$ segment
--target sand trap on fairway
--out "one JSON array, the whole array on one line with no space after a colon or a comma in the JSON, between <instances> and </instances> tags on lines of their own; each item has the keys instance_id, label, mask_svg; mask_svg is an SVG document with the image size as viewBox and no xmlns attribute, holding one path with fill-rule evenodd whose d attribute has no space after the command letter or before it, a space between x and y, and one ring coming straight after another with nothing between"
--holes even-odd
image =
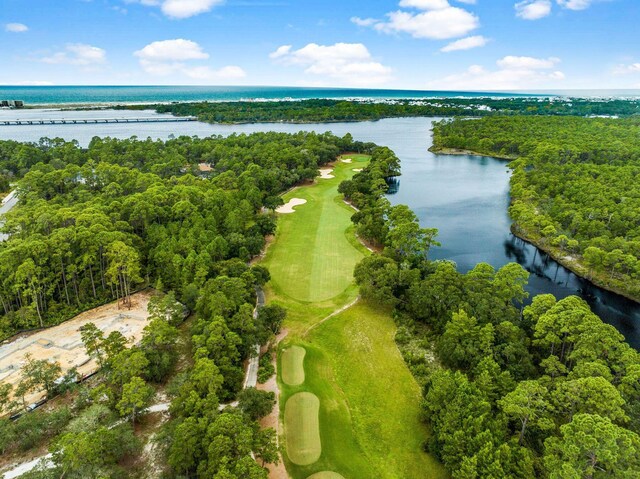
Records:
<instances>
[{"instance_id":1,"label":"sand trap on fairway","mask_svg":"<svg viewBox=\"0 0 640 479\"><path fill-rule=\"evenodd\" d=\"M323 168L319 170L321 179L328 179L335 178L335 176L331 173L333 172L333 168Z\"/></svg>"},{"instance_id":2,"label":"sand trap on fairway","mask_svg":"<svg viewBox=\"0 0 640 479\"><path fill-rule=\"evenodd\" d=\"M341 475L337 473L328 471L324 471L313 474L306 479L343 479L345 478Z\"/></svg>"},{"instance_id":3,"label":"sand trap on fairway","mask_svg":"<svg viewBox=\"0 0 640 479\"><path fill-rule=\"evenodd\" d=\"M358 169L353 169L354 172L360 172L364 170L361 168L356 168Z\"/></svg>"},{"instance_id":4,"label":"sand trap on fairway","mask_svg":"<svg viewBox=\"0 0 640 479\"><path fill-rule=\"evenodd\" d=\"M304 360L307 351L303 348L298 346L290 346L282 351L281 359L282 379L284 383L290 386L296 386L301 384L305 381Z\"/></svg>"},{"instance_id":5,"label":"sand trap on fairway","mask_svg":"<svg viewBox=\"0 0 640 479\"><path fill-rule=\"evenodd\" d=\"M315 463L320 457L322 451L319 428L319 411L320 401L316 395L308 392L300 392L290 397L285 404L284 422L288 457L295 464L303 466Z\"/></svg>"},{"instance_id":6,"label":"sand trap on fairway","mask_svg":"<svg viewBox=\"0 0 640 479\"><path fill-rule=\"evenodd\" d=\"M298 198L292 198L292 199L282 206L278 207L275 211L278 213L284 213L286 214L295 212L294 207L297 206L304 204L308 201L307 200Z\"/></svg>"},{"instance_id":7,"label":"sand trap on fairway","mask_svg":"<svg viewBox=\"0 0 640 479\"><path fill-rule=\"evenodd\" d=\"M352 161L352 159L350 158L345 158L340 160L344 163L351 163Z\"/></svg>"}]
</instances>

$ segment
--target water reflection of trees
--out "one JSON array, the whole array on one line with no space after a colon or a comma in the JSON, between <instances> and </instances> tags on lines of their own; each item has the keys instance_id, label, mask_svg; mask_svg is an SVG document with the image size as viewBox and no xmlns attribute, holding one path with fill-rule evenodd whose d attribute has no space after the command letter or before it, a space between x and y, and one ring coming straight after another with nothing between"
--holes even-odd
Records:
<instances>
[{"instance_id":1,"label":"water reflection of trees","mask_svg":"<svg viewBox=\"0 0 640 479\"><path fill-rule=\"evenodd\" d=\"M524 242L513 235L510 235L509 239L505 240L503 244L505 252L505 256L510 260L512 260L523 266L527 267L527 253L526 249L523 244Z\"/></svg>"},{"instance_id":2,"label":"water reflection of trees","mask_svg":"<svg viewBox=\"0 0 640 479\"><path fill-rule=\"evenodd\" d=\"M391 195L395 194L399 191L400 185L400 181L398 178L394 177L390 177L385 179L386 182L388 186L388 189L387 194Z\"/></svg>"}]
</instances>

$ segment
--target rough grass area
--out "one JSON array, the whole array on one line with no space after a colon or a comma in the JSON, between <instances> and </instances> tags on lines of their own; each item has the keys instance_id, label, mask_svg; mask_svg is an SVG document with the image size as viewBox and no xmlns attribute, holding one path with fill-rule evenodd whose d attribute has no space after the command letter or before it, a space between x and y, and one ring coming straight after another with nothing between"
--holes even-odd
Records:
<instances>
[{"instance_id":1,"label":"rough grass area","mask_svg":"<svg viewBox=\"0 0 640 479\"><path fill-rule=\"evenodd\" d=\"M304 358L306 354L306 350L304 348L297 346L291 346L282 350L281 357L282 381L289 386L297 386L302 384L305 380L304 363Z\"/></svg>"},{"instance_id":2,"label":"rough grass area","mask_svg":"<svg viewBox=\"0 0 640 479\"><path fill-rule=\"evenodd\" d=\"M347 477L410 478L446 478L447 474L440 464L432 457L424 453L422 447L428 436L428 430L420 420L420 389L407 367L394 341L396 327L388 311L382 311L364 302L359 303L314 329L309 338L309 342L323 349L330 360L338 388L350 407L352 431L366 457L371 475L361 472Z\"/></svg>"},{"instance_id":3,"label":"rough grass area","mask_svg":"<svg viewBox=\"0 0 640 479\"><path fill-rule=\"evenodd\" d=\"M289 398L285 405L285 430L287 442L287 453L290 460L295 464L303 466L315 463L320 457L322 449L319 426L319 413L320 401L316 395L308 392L299 392Z\"/></svg>"}]
</instances>

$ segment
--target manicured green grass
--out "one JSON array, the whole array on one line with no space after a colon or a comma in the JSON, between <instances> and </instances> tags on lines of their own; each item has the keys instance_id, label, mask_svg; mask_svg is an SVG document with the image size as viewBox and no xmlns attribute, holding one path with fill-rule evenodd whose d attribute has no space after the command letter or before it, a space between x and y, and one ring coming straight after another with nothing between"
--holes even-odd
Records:
<instances>
[{"instance_id":1,"label":"manicured green grass","mask_svg":"<svg viewBox=\"0 0 640 479\"><path fill-rule=\"evenodd\" d=\"M420 391L403 361L394 341L395 326L388 311L381 311L361 302L341 313L324 321L330 314L354 300L359 293L353 279L353 266L369 252L356 240L350 220L353 210L343 202L337 191L340 182L354 174L353 170L364 167L369 158L362 155L347 155L353 163L336 162L335 178L289 192L284 199L303 198L308 202L298 207L294 214L281 215L275 242L269 249L264 262L271 272L272 280L267 290L268 300L286 307L289 314L284 324L289 336L279 345L278 368L281 413L285 426L285 449L283 457L289 473L294 479L446 478L445 470L421 449L429 433L419 420ZM310 417L305 416L304 410L313 408L310 404L302 408L294 402L300 393L310 393L319 400L317 413L321 453L316 461L306 462L299 443L304 434L310 432ZM302 365L304 372L303 378L292 378L292 371ZM301 352L294 347L304 348L306 353L302 359L296 357Z\"/></svg>"},{"instance_id":2,"label":"manicured green grass","mask_svg":"<svg viewBox=\"0 0 640 479\"><path fill-rule=\"evenodd\" d=\"M281 353L281 372L283 382L289 386L297 386L302 384L305 380L304 363L304 358L306 354L306 350L304 348L297 346L289 346L291 347L284 348Z\"/></svg>"},{"instance_id":3,"label":"manicured green grass","mask_svg":"<svg viewBox=\"0 0 640 479\"><path fill-rule=\"evenodd\" d=\"M319 415L320 402L317 396L309 392L298 392L287 400L285 406L284 422L288 456L290 461L297 465L304 466L315 463L320 458L322 447L320 436Z\"/></svg>"},{"instance_id":4,"label":"manicured green grass","mask_svg":"<svg viewBox=\"0 0 640 479\"><path fill-rule=\"evenodd\" d=\"M304 302L322 302L338 296L351 285L353 269L363 256L363 250L348 239L345 233L352 225L350 220L353 210L340 199L337 190L339 183L353 174L353 168L361 168L366 164L367 158L361 155L348 164L337 162L334 171L335 179L318 179L315 185L292 190L283 197L285 203L292 198L299 198L307 200L306 204L297 206L294 213L280 215L277 234L278 240L269 249L264 263L269 267L272 277L272 287L290 298Z\"/></svg>"},{"instance_id":5,"label":"manicured green grass","mask_svg":"<svg viewBox=\"0 0 640 479\"><path fill-rule=\"evenodd\" d=\"M312 475L307 478L308 479L344 479L344 477L339 474L332 472L324 471Z\"/></svg>"},{"instance_id":6,"label":"manicured green grass","mask_svg":"<svg viewBox=\"0 0 640 479\"><path fill-rule=\"evenodd\" d=\"M336 382L350 407L353 432L375 473L372 477L362 474L348 477L409 478L444 478L448 475L436 460L423 452L422 447L428 436L428 430L419 419L421 396L420 389L405 364L394 340L396 327L388 311L361 302L322 324L311 333L307 341L322 348L330 359Z\"/></svg>"}]
</instances>

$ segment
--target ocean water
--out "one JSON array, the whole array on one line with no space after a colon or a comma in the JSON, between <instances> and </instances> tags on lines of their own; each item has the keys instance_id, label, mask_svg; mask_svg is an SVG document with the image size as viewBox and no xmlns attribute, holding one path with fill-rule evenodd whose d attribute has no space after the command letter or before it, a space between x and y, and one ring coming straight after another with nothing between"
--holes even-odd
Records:
<instances>
[{"instance_id":1,"label":"ocean water","mask_svg":"<svg viewBox=\"0 0 640 479\"><path fill-rule=\"evenodd\" d=\"M74 104L156 103L206 101L269 100L286 99L337 98L406 99L457 97L506 97L533 96L523 93L441 91L366 89L319 88L286 87L204 86L0 86L0 100L23 100L27 105Z\"/></svg>"}]
</instances>

